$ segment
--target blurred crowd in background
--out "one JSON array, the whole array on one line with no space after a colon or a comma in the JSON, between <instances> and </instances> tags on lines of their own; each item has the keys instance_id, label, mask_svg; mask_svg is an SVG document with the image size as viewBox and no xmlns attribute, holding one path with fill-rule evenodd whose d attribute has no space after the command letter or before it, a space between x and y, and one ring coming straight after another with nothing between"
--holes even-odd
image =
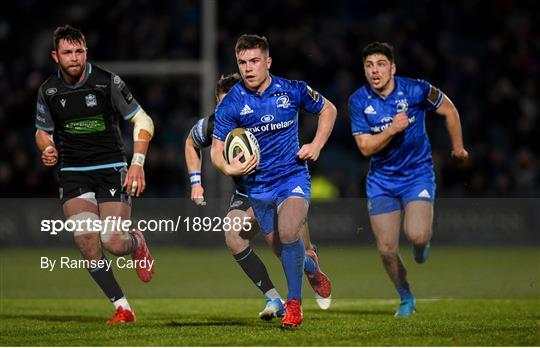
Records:
<instances>
[{"instance_id":1,"label":"blurred crowd in background","mask_svg":"<svg viewBox=\"0 0 540 348\"><path fill-rule=\"evenodd\" d=\"M314 195L328 198L365 196L364 183L370 160L361 156L351 135L347 106L349 96L365 82L361 57L361 49L371 41L387 41L394 46L398 75L425 79L446 92L460 112L465 143L473 160L463 164L454 163L450 157L450 144L443 118L431 113L427 118L427 126L433 149L439 196L537 196L540 192L540 128L538 96L540 36L538 30L540 8L534 1L406 1L402 2L341 0L329 2L290 0L286 1L232 2L217 2L218 58L218 74L235 72L234 44L240 33L264 34L269 40L273 64L271 73L288 78L304 80L337 106L338 118L332 135L319 160L310 166L314 182ZM51 59L52 33L56 26L68 23L83 30L87 38L89 61L102 61L172 59L195 59L200 58L202 5L196 0L85 2L71 2L24 0L8 3L0 16L0 44L2 55L0 66L0 136L3 146L0 156L0 193L2 197L55 197L58 191L55 171L43 167L34 143L36 94L40 85L56 68ZM145 167L148 184L146 195L153 197L189 197L190 188L183 159L183 144L188 131L199 117L199 78L191 76L143 77L131 76L124 78L136 98L157 125ZM316 117L300 115L300 134L303 142L310 142L317 125ZM131 124L124 126L126 145L132 143Z\"/></svg>"}]
</instances>

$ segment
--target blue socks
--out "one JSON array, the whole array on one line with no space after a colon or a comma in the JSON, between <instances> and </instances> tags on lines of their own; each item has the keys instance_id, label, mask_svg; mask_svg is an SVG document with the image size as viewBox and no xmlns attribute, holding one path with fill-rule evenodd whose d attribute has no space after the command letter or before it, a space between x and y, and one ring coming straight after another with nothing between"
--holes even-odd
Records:
<instances>
[{"instance_id":1,"label":"blue socks","mask_svg":"<svg viewBox=\"0 0 540 348\"><path fill-rule=\"evenodd\" d=\"M396 286L396 289L400 296L401 300L413 298L413 295L410 289L408 282L403 283L403 284Z\"/></svg>"},{"instance_id":2,"label":"blue socks","mask_svg":"<svg viewBox=\"0 0 540 348\"><path fill-rule=\"evenodd\" d=\"M288 286L288 293L287 300L295 299L301 301L302 284L305 259L305 253L303 241L300 239L290 244L282 243L282 250L281 259Z\"/></svg>"},{"instance_id":3,"label":"blue socks","mask_svg":"<svg viewBox=\"0 0 540 348\"><path fill-rule=\"evenodd\" d=\"M304 271L309 274L311 275L317 272L317 267L313 259L306 255L305 254L304 263Z\"/></svg>"}]
</instances>

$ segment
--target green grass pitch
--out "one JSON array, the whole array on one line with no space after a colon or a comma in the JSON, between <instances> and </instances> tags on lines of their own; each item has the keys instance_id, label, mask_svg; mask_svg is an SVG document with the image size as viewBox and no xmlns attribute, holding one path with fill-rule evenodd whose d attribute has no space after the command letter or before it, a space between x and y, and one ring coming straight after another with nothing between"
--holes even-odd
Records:
<instances>
[{"instance_id":1,"label":"green grass pitch","mask_svg":"<svg viewBox=\"0 0 540 348\"><path fill-rule=\"evenodd\" d=\"M263 306L262 297L234 262L225 247L214 249L155 248L156 274L152 283L142 284L131 270L115 270L116 275L137 315L138 321L134 324L110 327L105 324L114 310L85 271L64 269L51 272L40 269L40 257L78 256L76 249L0 249L0 345L109 346L179 345L184 346L230 345L239 346L349 346L368 345L461 346L540 345L540 254L537 247L434 247L429 261L423 265L415 265L409 247L401 250L409 272L409 279L417 300L417 313L413 318L401 319L392 317L398 303L395 292L385 274L374 247L349 247L325 245L320 247L320 258L323 269L332 277L334 288L334 303L328 311L318 310L308 284L304 283L304 323L299 330L281 330L278 320L263 322L256 317ZM266 264L277 288L284 296L286 291L284 275L279 262L261 245L255 248Z\"/></svg>"}]
</instances>

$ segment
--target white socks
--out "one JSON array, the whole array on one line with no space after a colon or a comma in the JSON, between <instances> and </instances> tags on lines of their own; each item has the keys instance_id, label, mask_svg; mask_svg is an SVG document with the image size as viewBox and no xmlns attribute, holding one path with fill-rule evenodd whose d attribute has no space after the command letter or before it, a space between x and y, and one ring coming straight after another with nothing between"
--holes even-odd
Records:
<instances>
[{"instance_id":1,"label":"white socks","mask_svg":"<svg viewBox=\"0 0 540 348\"><path fill-rule=\"evenodd\" d=\"M272 300L276 299L281 298L279 294L275 288L273 288L269 290L264 294L266 298Z\"/></svg>"},{"instance_id":2,"label":"white socks","mask_svg":"<svg viewBox=\"0 0 540 348\"><path fill-rule=\"evenodd\" d=\"M130 310L131 312L131 308L126 298L124 297L121 298L113 302L115 309L117 309L121 306L124 310Z\"/></svg>"}]
</instances>

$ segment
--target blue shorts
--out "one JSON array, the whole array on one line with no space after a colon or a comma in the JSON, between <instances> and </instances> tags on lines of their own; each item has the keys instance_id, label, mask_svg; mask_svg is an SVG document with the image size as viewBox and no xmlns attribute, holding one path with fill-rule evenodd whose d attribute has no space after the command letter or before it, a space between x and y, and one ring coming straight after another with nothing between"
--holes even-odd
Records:
<instances>
[{"instance_id":1,"label":"blue shorts","mask_svg":"<svg viewBox=\"0 0 540 348\"><path fill-rule=\"evenodd\" d=\"M409 202L419 200L426 201L433 204L435 196L436 187L434 174L432 170L428 170L418 174L403 176L386 176L370 173L367 178L366 185L368 200L368 211L369 215L375 215L387 213L398 210L402 210Z\"/></svg>"},{"instance_id":2,"label":"blue shorts","mask_svg":"<svg viewBox=\"0 0 540 348\"><path fill-rule=\"evenodd\" d=\"M286 199L293 196L303 198L308 202L310 201L311 189L311 184L309 176L304 173L299 173L286 178L277 184L275 188L263 193L249 193L248 195L256 218L263 233L267 234L275 230L276 223L277 207Z\"/></svg>"}]
</instances>

